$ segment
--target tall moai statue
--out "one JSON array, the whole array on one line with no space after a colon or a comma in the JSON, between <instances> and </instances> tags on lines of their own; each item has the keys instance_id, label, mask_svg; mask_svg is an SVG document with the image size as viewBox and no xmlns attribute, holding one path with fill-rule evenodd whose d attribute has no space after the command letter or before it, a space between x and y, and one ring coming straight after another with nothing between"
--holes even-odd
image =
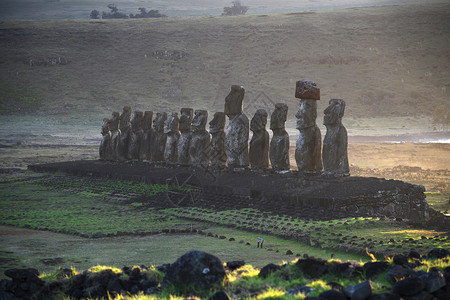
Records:
<instances>
[{"instance_id":1,"label":"tall moai statue","mask_svg":"<svg viewBox=\"0 0 450 300\"><path fill-rule=\"evenodd\" d=\"M211 149L210 155L211 165L215 167L226 166L227 158L225 152L225 130L224 132L225 124L225 112L215 112L213 120L210 121L209 126L209 131L212 137L211 140L211 145L210 149Z\"/></svg>"},{"instance_id":2,"label":"tall moai statue","mask_svg":"<svg viewBox=\"0 0 450 300\"><path fill-rule=\"evenodd\" d=\"M99 149L99 155L101 160L110 160L112 159L111 138L111 132L110 130L111 120L107 118L104 118L103 120L101 134L102 134L102 138Z\"/></svg>"},{"instance_id":3,"label":"tall moai statue","mask_svg":"<svg viewBox=\"0 0 450 300\"><path fill-rule=\"evenodd\" d=\"M152 145L155 133L154 129L152 127L153 116L153 112L151 111L145 111L144 114L142 125L143 132L139 151L139 159L142 160L151 160L151 155Z\"/></svg>"},{"instance_id":4,"label":"tall moai statue","mask_svg":"<svg viewBox=\"0 0 450 300\"><path fill-rule=\"evenodd\" d=\"M111 160L118 160L118 146L120 138L119 122L120 116L119 112L113 112L112 114L112 118L110 119L110 123L109 127L111 135L111 140L110 144L112 157L111 156Z\"/></svg>"},{"instance_id":5,"label":"tall moai statue","mask_svg":"<svg viewBox=\"0 0 450 300\"><path fill-rule=\"evenodd\" d=\"M345 108L345 102L341 99L332 99L329 101L329 105L324 112L324 120L323 124L326 126L327 130L323 143L323 150L322 155L325 174L331 174L343 176L349 175L349 167L347 151L348 140L346 128L342 124L342 120Z\"/></svg>"},{"instance_id":6,"label":"tall moai statue","mask_svg":"<svg viewBox=\"0 0 450 300\"><path fill-rule=\"evenodd\" d=\"M228 166L234 168L247 168L249 164L249 153L248 149L249 131L249 121L247 117L243 112L243 102L245 91L243 86L233 85L230 92L225 100L225 114L228 116L229 120L226 130L225 149Z\"/></svg>"},{"instance_id":7,"label":"tall moai statue","mask_svg":"<svg viewBox=\"0 0 450 300\"><path fill-rule=\"evenodd\" d=\"M166 144L164 152L164 157L166 162L174 163L178 163L178 142L180 137L178 113L175 112L170 114L168 118L165 122L164 128L164 132L166 135Z\"/></svg>"},{"instance_id":8,"label":"tall moai statue","mask_svg":"<svg viewBox=\"0 0 450 300\"><path fill-rule=\"evenodd\" d=\"M160 113L158 112L155 117L153 121L153 127L155 131L154 134L154 139L153 139L151 152L152 156L152 161L159 162L164 161L164 153L166 142L166 135L164 132L164 124L167 119L167 113L164 112Z\"/></svg>"},{"instance_id":9,"label":"tall moai statue","mask_svg":"<svg viewBox=\"0 0 450 300\"><path fill-rule=\"evenodd\" d=\"M144 113L141 111L136 110L134 113L133 120L132 118L131 125L130 137L129 141L128 154L129 159L139 159L139 156L140 144L142 140L143 134L144 132L142 126L144 118Z\"/></svg>"},{"instance_id":10,"label":"tall moai statue","mask_svg":"<svg viewBox=\"0 0 450 300\"><path fill-rule=\"evenodd\" d=\"M192 135L190 143L189 152L190 156L191 164L196 165L209 165L210 159L210 135L206 129L206 125L208 116L208 112L205 110L196 110L194 116L191 127Z\"/></svg>"},{"instance_id":11,"label":"tall moai statue","mask_svg":"<svg viewBox=\"0 0 450 300\"><path fill-rule=\"evenodd\" d=\"M181 115L179 119L179 128L181 135L178 141L178 162L181 164L186 165L190 164L190 156L189 151L190 143L192 135L191 129L191 125L193 118L193 108L181 108Z\"/></svg>"},{"instance_id":12,"label":"tall moai statue","mask_svg":"<svg viewBox=\"0 0 450 300\"><path fill-rule=\"evenodd\" d=\"M289 152L289 136L285 128L285 123L287 119L288 107L285 103L277 103L273 112L271 116L270 124L270 128L273 132L273 136L270 145L270 150L269 155L271 164L273 169L277 171L285 171L290 169Z\"/></svg>"},{"instance_id":13,"label":"tall moai statue","mask_svg":"<svg viewBox=\"0 0 450 300\"><path fill-rule=\"evenodd\" d=\"M250 123L250 129L253 133L250 143L249 157L251 168L260 169L267 169L269 165L269 134L266 129L267 120L268 114L265 109L258 109L252 119Z\"/></svg>"},{"instance_id":14,"label":"tall moai statue","mask_svg":"<svg viewBox=\"0 0 450 300\"><path fill-rule=\"evenodd\" d=\"M295 157L297 165L299 171L311 173L321 172L322 166L321 147L322 149L321 133L319 128L316 123L317 113L317 101L320 100L320 90L314 82L307 80L301 80L296 82L296 86L295 97L300 99L300 106L296 116L297 120L296 127L299 131L299 135L296 144Z\"/></svg>"},{"instance_id":15,"label":"tall moai statue","mask_svg":"<svg viewBox=\"0 0 450 300\"><path fill-rule=\"evenodd\" d=\"M118 159L121 160L125 160L129 159L128 147L130 138L131 130L131 118L132 112L131 107L127 106L125 106L122 113L119 118L119 123L120 135L117 149L118 155Z\"/></svg>"}]
</instances>

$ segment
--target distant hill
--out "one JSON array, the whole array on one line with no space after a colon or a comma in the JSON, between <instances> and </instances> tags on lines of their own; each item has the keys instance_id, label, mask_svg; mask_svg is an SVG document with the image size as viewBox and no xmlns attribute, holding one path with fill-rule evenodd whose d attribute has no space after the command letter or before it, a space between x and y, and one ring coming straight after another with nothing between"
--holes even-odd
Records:
<instances>
[{"instance_id":1,"label":"distant hill","mask_svg":"<svg viewBox=\"0 0 450 300\"><path fill-rule=\"evenodd\" d=\"M57 114L78 111L89 111L109 114L126 104L141 109L178 111L181 107L205 108L214 111L223 110L224 98L232 84L242 84L247 91L246 102L253 107L278 102L288 102L292 116L297 109L298 100L294 98L295 81L306 78L315 81L321 89L322 98L318 110L324 110L330 98L341 98L347 101L346 115L357 117L430 116L437 107L448 104L450 96L450 3L440 4L408 5L346 9L315 12L231 17L203 17L156 19L100 20L5 21L0 23L0 108L3 113L39 110Z\"/></svg>"}]
</instances>

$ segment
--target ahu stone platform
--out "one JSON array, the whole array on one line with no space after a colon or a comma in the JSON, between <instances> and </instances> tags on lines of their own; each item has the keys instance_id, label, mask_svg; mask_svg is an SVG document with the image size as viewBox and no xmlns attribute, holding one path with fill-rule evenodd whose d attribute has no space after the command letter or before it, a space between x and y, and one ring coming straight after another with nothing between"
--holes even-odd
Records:
<instances>
[{"instance_id":1,"label":"ahu stone platform","mask_svg":"<svg viewBox=\"0 0 450 300\"><path fill-rule=\"evenodd\" d=\"M161 195L149 197L147 201L155 207L186 207L193 206L221 210L252 208L274 214L313 219L325 219L362 216L383 216L414 220L423 220L428 218L428 205L425 199L424 187L411 184L402 181L368 177L351 177L309 176L293 171L282 174L271 171L234 170L214 168L202 166L195 167L176 164L141 162L143 161L110 162L106 161L81 160L28 166L31 170L39 172L61 172L81 176L88 176L144 182L150 184L178 185L188 188L189 192L168 192Z\"/></svg>"}]
</instances>

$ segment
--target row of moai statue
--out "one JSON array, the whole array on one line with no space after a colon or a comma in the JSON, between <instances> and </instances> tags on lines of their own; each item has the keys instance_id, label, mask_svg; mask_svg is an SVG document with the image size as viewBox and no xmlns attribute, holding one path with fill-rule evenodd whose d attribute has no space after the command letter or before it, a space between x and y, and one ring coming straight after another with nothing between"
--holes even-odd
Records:
<instances>
[{"instance_id":1,"label":"row of moai statue","mask_svg":"<svg viewBox=\"0 0 450 300\"><path fill-rule=\"evenodd\" d=\"M270 119L270 129L274 132L269 144L269 135L266 129L268 114L264 109L257 110L250 123L243 110L243 102L245 91L242 86L233 85L229 94L226 98L224 112L216 112L209 124L209 133L206 129L208 114L207 110L195 110L188 108L182 108L180 117L175 113L157 113L154 119L152 111L135 111L132 119L131 107L125 106L121 115L113 111L112 118L103 120L102 133L103 137L100 147L100 158L106 160L143 160L205 166L239 168L268 169L270 164L273 170L282 172L290 170L289 151L289 136L285 128L289 106L283 103L276 103ZM317 113L317 100L320 100L320 90L314 82L307 80L301 80L296 83L295 97L300 99L300 107L296 115L299 134L295 151L295 158L299 171L316 174L324 171L329 174L348 175L349 171L347 152L347 132L342 122L346 102L340 99L331 99L324 113L324 124L327 129L322 148L321 132L316 123ZM249 129L254 133L249 144ZM230 119L225 130L226 115Z\"/></svg>"}]
</instances>

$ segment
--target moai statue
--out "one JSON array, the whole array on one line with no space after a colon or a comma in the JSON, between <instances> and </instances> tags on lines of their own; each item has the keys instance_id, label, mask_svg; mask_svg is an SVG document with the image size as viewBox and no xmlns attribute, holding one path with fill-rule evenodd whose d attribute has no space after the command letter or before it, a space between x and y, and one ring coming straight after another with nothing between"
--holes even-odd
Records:
<instances>
[{"instance_id":1,"label":"moai statue","mask_svg":"<svg viewBox=\"0 0 450 300\"><path fill-rule=\"evenodd\" d=\"M289 136L285 128L285 123L287 119L288 107L285 103L277 103L273 112L271 116L270 124L270 128L273 132L273 136L270 145L270 151L269 155L271 164L273 169L277 171L285 171L290 169L289 152Z\"/></svg>"},{"instance_id":2,"label":"moai statue","mask_svg":"<svg viewBox=\"0 0 450 300\"><path fill-rule=\"evenodd\" d=\"M213 120L210 121L209 126L209 131L212 137L211 140L211 148L210 146L211 151L210 153L211 165L215 167L226 166L227 158L225 152L225 130L224 132L225 124L225 112L215 112Z\"/></svg>"},{"instance_id":3,"label":"moai statue","mask_svg":"<svg viewBox=\"0 0 450 300\"><path fill-rule=\"evenodd\" d=\"M249 121L247 117L243 112L243 102L245 91L243 86L233 85L229 94L225 99L225 114L228 116L229 120L226 130L225 149L227 158L228 166L234 168L247 168L249 164L248 142L249 138Z\"/></svg>"},{"instance_id":4,"label":"moai statue","mask_svg":"<svg viewBox=\"0 0 450 300\"><path fill-rule=\"evenodd\" d=\"M262 109L258 109L255 114L250 123L250 130L254 133L250 142L249 158L251 167L255 169L267 169L269 165L269 134L266 129L267 119L268 115L266 110Z\"/></svg>"},{"instance_id":5,"label":"moai statue","mask_svg":"<svg viewBox=\"0 0 450 300\"><path fill-rule=\"evenodd\" d=\"M143 134L144 132L142 127L144 118L144 113L141 111L135 111L134 116L131 122L131 129L129 143L128 151L128 155L129 159L139 159L139 156L140 144L142 140Z\"/></svg>"},{"instance_id":6,"label":"moai statue","mask_svg":"<svg viewBox=\"0 0 450 300\"><path fill-rule=\"evenodd\" d=\"M323 143L323 150L322 155L325 174L331 174L343 176L349 176L349 166L347 152L347 146L348 142L346 129L342 124L342 120L345 108L345 102L341 99L332 99L329 101L329 105L324 112L324 120L323 124L326 126L327 130Z\"/></svg>"},{"instance_id":7,"label":"moai statue","mask_svg":"<svg viewBox=\"0 0 450 300\"><path fill-rule=\"evenodd\" d=\"M139 154L139 159L142 160L151 160L151 150L154 137L154 130L152 127L153 116L153 112L151 111L145 111L142 124L143 133L140 145Z\"/></svg>"},{"instance_id":8,"label":"moai statue","mask_svg":"<svg viewBox=\"0 0 450 300\"><path fill-rule=\"evenodd\" d=\"M110 128L111 120L107 118L104 118L103 120L101 134L102 134L102 138L99 149L99 155L101 160L111 160L112 158L111 145L111 133Z\"/></svg>"},{"instance_id":9,"label":"moai statue","mask_svg":"<svg viewBox=\"0 0 450 300\"><path fill-rule=\"evenodd\" d=\"M193 117L193 108L181 108L181 114L179 122L179 128L181 135L178 141L178 163L186 165L190 164L190 158L189 151L190 143L192 135L191 129L191 125Z\"/></svg>"},{"instance_id":10,"label":"moai statue","mask_svg":"<svg viewBox=\"0 0 450 300\"><path fill-rule=\"evenodd\" d=\"M192 165L209 165L210 157L210 134L206 130L206 124L208 116L208 112L205 110L196 110L191 126L192 136L189 149L190 158Z\"/></svg>"},{"instance_id":11,"label":"moai statue","mask_svg":"<svg viewBox=\"0 0 450 300\"><path fill-rule=\"evenodd\" d=\"M316 123L317 113L317 100L320 100L320 90L313 81L305 80L301 80L296 82L296 88L295 97L300 99L300 106L296 116L297 120L296 127L299 131L299 135L296 144L295 157L297 165L299 171L310 173L320 172L322 170L322 166L321 147L322 149L321 133L319 128Z\"/></svg>"},{"instance_id":12,"label":"moai statue","mask_svg":"<svg viewBox=\"0 0 450 300\"><path fill-rule=\"evenodd\" d=\"M165 121L164 128L164 132L166 135L166 144L165 148L164 157L166 162L174 163L178 163L178 142L180 137L178 113L171 113L167 120Z\"/></svg>"},{"instance_id":13,"label":"moai statue","mask_svg":"<svg viewBox=\"0 0 450 300\"><path fill-rule=\"evenodd\" d=\"M167 113L163 112L164 113L157 113L156 116L153 121L153 127L155 131L154 134L154 140L153 138L151 153L152 151L152 161L159 162L164 161L164 151L166 143L166 135L164 132L164 124L167 119Z\"/></svg>"},{"instance_id":14,"label":"moai statue","mask_svg":"<svg viewBox=\"0 0 450 300\"><path fill-rule=\"evenodd\" d=\"M125 106L122 113L119 118L119 123L120 135L117 149L118 155L118 159L121 160L125 160L129 159L128 148L130 138L131 128L131 116L132 112L131 107L127 106Z\"/></svg>"},{"instance_id":15,"label":"moai statue","mask_svg":"<svg viewBox=\"0 0 450 300\"><path fill-rule=\"evenodd\" d=\"M119 112L114 112L112 113L112 117L110 120L110 124L109 128L111 133L111 140L110 144L112 157L110 158L113 160L118 160L118 146L120 138L119 122L120 116Z\"/></svg>"}]
</instances>

